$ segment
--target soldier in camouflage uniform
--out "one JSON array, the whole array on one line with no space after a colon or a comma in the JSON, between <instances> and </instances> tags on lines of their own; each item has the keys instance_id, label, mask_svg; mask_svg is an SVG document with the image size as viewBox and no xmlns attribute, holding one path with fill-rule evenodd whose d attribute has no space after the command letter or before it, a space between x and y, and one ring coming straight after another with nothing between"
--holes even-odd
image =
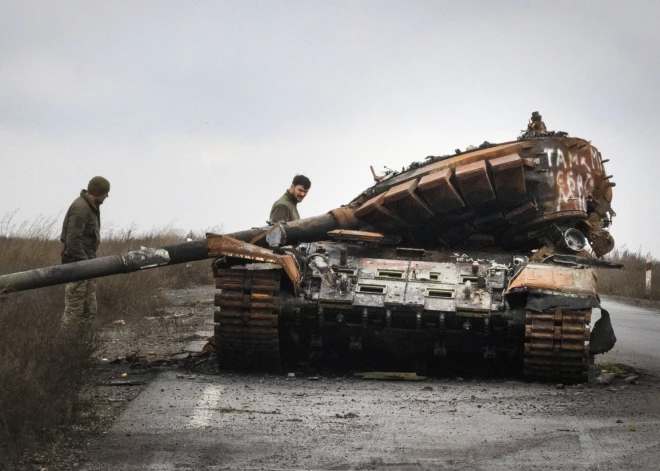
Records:
<instances>
[{"instance_id":1,"label":"soldier in camouflage uniform","mask_svg":"<svg viewBox=\"0 0 660 471\"><path fill-rule=\"evenodd\" d=\"M61 256L63 264L96 258L96 253L100 240L100 206L108 196L110 189L110 183L105 178L98 176L91 179L86 190L82 190L79 197L73 202L66 214L60 239L64 246ZM97 311L96 294L96 280L92 279L67 283L65 289L65 309L62 321L64 325L74 325L79 326L88 325L95 316Z\"/></svg>"},{"instance_id":2,"label":"soldier in camouflage uniform","mask_svg":"<svg viewBox=\"0 0 660 471\"><path fill-rule=\"evenodd\" d=\"M290 187L272 206L269 219L268 224L273 225L282 222L288 222L301 219L297 209L297 204L303 201L307 194L311 186L311 181L305 175L296 175L294 178Z\"/></svg>"}]
</instances>

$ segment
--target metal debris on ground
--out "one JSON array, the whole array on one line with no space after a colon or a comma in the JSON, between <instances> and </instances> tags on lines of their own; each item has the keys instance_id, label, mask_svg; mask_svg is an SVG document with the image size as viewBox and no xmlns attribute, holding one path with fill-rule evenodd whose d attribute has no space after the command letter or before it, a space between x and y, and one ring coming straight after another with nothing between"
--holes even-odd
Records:
<instances>
[{"instance_id":1,"label":"metal debris on ground","mask_svg":"<svg viewBox=\"0 0 660 471\"><path fill-rule=\"evenodd\" d=\"M422 381L427 378L424 376L419 376L413 372L363 372L359 373L355 373L354 376L362 379L375 380L385 380L408 381Z\"/></svg>"},{"instance_id":2,"label":"metal debris on ground","mask_svg":"<svg viewBox=\"0 0 660 471\"><path fill-rule=\"evenodd\" d=\"M604 372L606 373L601 373L601 375L596 378L596 383L608 385L615 379L616 375L616 373L610 373Z\"/></svg>"},{"instance_id":3,"label":"metal debris on ground","mask_svg":"<svg viewBox=\"0 0 660 471\"><path fill-rule=\"evenodd\" d=\"M181 352L183 353L179 353L171 355L170 355L169 359L173 361L182 361L190 357L192 355L188 352Z\"/></svg>"},{"instance_id":4,"label":"metal debris on ground","mask_svg":"<svg viewBox=\"0 0 660 471\"><path fill-rule=\"evenodd\" d=\"M140 386L148 384L144 381L126 380L114 380L101 384L104 386Z\"/></svg>"},{"instance_id":5,"label":"metal debris on ground","mask_svg":"<svg viewBox=\"0 0 660 471\"><path fill-rule=\"evenodd\" d=\"M341 414L335 414L335 417L343 419L351 418L355 418L359 417L359 414L350 412L349 413Z\"/></svg>"}]
</instances>

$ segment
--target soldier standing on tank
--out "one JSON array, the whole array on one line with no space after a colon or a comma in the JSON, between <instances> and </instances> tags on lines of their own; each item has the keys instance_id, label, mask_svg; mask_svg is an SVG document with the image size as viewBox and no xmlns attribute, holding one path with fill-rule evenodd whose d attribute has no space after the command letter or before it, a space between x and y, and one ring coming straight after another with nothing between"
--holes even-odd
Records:
<instances>
[{"instance_id":1,"label":"soldier standing on tank","mask_svg":"<svg viewBox=\"0 0 660 471\"><path fill-rule=\"evenodd\" d=\"M64 221L60 240L65 245L61 254L63 264L92 259L96 258L96 254L100 241L100 206L108 196L110 189L110 184L108 180L100 176L90 179L87 190L82 190L79 197L75 199L67 211ZM96 290L96 280L91 279L67 283L65 289L65 309L62 321L64 325L73 325L78 326L89 325L97 313Z\"/></svg>"},{"instance_id":2,"label":"soldier standing on tank","mask_svg":"<svg viewBox=\"0 0 660 471\"><path fill-rule=\"evenodd\" d=\"M310 179L303 175L296 175L293 180L288 190L272 206L268 223L272 225L282 222L287 222L299 220L300 218L297 208L297 204L303 201L312 185Z\"/></svg>"},{"instance_id":3,"label":"soldier standing on tank","mask_svg":"<svg viewBox=\"0 0 660 471\"><path fill-rule=\"evenodd\" d=\"M537 110L532 113L531 121L528 125L528 130L532 131L543 132L547 131L545 123L542 121L542 117Z\"/></svg>"}]
</instances>

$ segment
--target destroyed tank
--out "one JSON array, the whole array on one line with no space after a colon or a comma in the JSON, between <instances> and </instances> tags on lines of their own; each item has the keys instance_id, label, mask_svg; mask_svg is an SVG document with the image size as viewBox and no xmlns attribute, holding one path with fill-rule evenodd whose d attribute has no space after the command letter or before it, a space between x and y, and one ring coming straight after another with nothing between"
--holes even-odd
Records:
<instances>
[{"instance_id":1,"label":"destroyed tank","mask_svg":"<svg viewBox=\"0 0 660 471\"><path fill-rule=\"evenodd\" d=\"M613 183L605 171L601 154L589 141L542 129L523 132L518 140L495 145L488 143L452 155L427 158L399 171L375 177L376 183L348 204L320 216L225 235L207 234L206 240L144 250L9 275L0 276L0 291L8 292L210 258L216 282L214 342L220 367L280 371L283 364L329 360L343 366L356 361L365 366L374 359L419 369L435 359L498 361L519 365L527 378L563 382L585 381L593 355L609 351L616 341L607 311L601 309L601 318L590 330L592 309L600 307L594 267L621 267L601 258L615 246L608 229L615 214L611 207Z\"/></svg>"}]
</instances>

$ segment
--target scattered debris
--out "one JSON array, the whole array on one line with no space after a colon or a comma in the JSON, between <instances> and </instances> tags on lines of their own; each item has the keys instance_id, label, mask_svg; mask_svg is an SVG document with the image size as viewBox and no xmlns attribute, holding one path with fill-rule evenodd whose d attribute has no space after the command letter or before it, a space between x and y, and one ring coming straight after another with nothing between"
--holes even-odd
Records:
<instances>
[{"instance_id":1,"label":"scattered debris","mask_svg":"<svg viewBox=\"0 0 660 471\"><path fill-rule=\"evenodd\" d=\"M276 410L277 411L264 411L244 409L223 408L219 410L219 412L224 414L229 413L245 413L258 414L273 415L280 414L280 412Z\"/></svg>"},{"instance_id":2,"label":"scattered debris","mask_svg":"<svg viewBox=\"0 0 660 471\"><path fill-rule=\"evenodd\" d=\"M354 376L362 379L375 380L388 380L411 381L422 381L427 378L423 376L419 376L413 372L363 372L361 373L355 373Z\"/></svg>"},{"instance_id":3,"label":"scattered debris","mask_svg":"<svg viewBox=\"0 0 660 471\"><path fill-rule=\"evenodd\" d=\"M421 389L424 390L432 391L433 389L433 387L431 386L425 386Z\"/></svg>"},{"instance_id":4,"label":"scattered debris","mask_svg":"<svg viewBox=\"0 0 660 471\"><path fill-rule=\"evenodd\" d=\"M625 378L624 381L629 384L637 384L639 377L638 375L630 375Z\"/></svg>"},{"instance_id":5,"label":"scattered debris","mask_svg":"<svg viewBox=\"0 0 660 471\"><path fill-rule=\"evenodd\" d=\"M354 418L356 418L360 416L356 413L350 412L349 413L341 414L335 414L335 417L343 419Z\"/></svg>"},{"instance_id":6,"label":"scattered debris","mask_svg":"<svg viewBox=\"0 0 660 471\"><path fill-rule=\"evenodd\" d=\"M169 359L173 361L182 361L190 357L192 355L188 352L184 352L182 353L181 353L170 355Z\"/></svg>"},{"instance_id":7,"label":"scattered debris","mask_svg":"<svg viewBox=\"0 0 660 471\"><path fill-rule=\"evenodd\" d=\"M100 385L107 386L140 386L148 384L144 381L128 380L114 380L104 383Z\"/></svg>"},{"instance_id":8,"label":"scattered debris","mask_svg":"<svg viewBox=\"0 0 660 471\"><path fill-rule=\"evenodd\" d=\"M135 351L131 353L127 353L125 356L125 360L130 363L134 362L138 360L138 355L140 352L139 348L138 350Z\"/></svg>"},{"instance_id":9,"label":"scattered debris","mask_svg":"<svg viewBox=\"0 0 660 471\"><path fill-rule=\"evenodd\" d=\"M600 384L609 385L615 379L616 375L616 373L612 373L602 372L601 375L596 378L596 382Z\"/></svg>"}]
</instances>

